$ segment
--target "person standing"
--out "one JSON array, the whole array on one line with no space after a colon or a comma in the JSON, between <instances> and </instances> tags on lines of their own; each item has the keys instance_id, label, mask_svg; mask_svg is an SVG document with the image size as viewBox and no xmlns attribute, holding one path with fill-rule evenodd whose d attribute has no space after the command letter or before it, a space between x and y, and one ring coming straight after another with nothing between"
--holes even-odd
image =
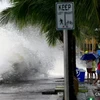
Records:
<instances>
[{"instance_id":1,"label":"person standing","mask_svg":"<svg viewBox=\"0 0 100 100\"><path fill-rule=\"evenodd\" d=\"M97 65L97 78L94 83L95 85L99 79L100 81L100 58L99 61Z\"/></svg>"},{"instance_id":2,"label":"person standing","mask_svg":"<svg viewBox=\"0 0 100 100\"><path fill-rule=\"evenodd\" d=\"M93 60L92 63L92 79L94 74L95 81L96 79L96 72L97 64L95 60Z\"/></svg>"},{"instance_id":3,"label":"person standing","mask_svg":"<svg viewBox=\"0 0 100 100\"><path fill-rule=\"evenodd\" d=\"M87 60L86 63L87 75L87 79L88 83L91 83L92 79L92 60Z\"/></svg>"}]
</instances>

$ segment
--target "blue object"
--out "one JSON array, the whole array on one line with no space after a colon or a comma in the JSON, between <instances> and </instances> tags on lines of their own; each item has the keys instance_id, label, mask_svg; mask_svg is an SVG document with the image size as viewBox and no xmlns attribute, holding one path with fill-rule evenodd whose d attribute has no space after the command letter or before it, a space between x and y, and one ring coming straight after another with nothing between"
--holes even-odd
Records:
<instances>
[{"instance_id":1,"label":"blue object","mask_svg":"<svg viewBox=\"0 0 100 100\"><path fill-rule=\"evenodd\" d=\"M82 55L83 56L79 59L84 60L94 60L99 58L99 55L98 55L94 53L89 53Z\"/></svg>"},{"instance_id":2,"label":"blue object","mask_svg":"<svg viewBox=\"0 0 100 100\"><path fill-rule=\"evenodd\" d=\"M100 50L97 50L97 53L100 57Z\"/></svg>"},{"instance_id":3,"label":"blue object","mask_svg":"<svg viewBox=\"0 0 100 100\"><path fill-rule=\"evenodd\" d=\"M85 71L82 69L80 69L76 68L76 72L77 78L79 82L84 82L85 78Z\"/></svg>"}]
</instances>

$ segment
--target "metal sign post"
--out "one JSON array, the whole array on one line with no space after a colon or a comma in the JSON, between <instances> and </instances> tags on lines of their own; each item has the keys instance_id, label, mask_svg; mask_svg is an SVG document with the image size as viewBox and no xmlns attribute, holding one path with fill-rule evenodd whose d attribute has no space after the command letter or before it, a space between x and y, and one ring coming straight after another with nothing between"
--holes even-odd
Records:
<instances>
[{"instance_id":1,"label":"metal sign post","mask_svg":"<svg viewBox=\"0 0 100 100\"><path fill-rule=\"evenodd\" d=\"M67 30L63 30L64 40L64 80L65 84L64 85L65 89L64 87L65 91L64 94L65 92L65 98L64 96L65 100L69 100L69 75L68 68L69 64L68 57L68 31Z\"/></svg>"},{"instance_id":2,"label":"metal sign post","mask_svg":"<svg viewBox=\"0 0 100 100\"><path fill-rule=\"evenodd\" d=\"M64 96L65 99L63 100L69 100L69 70L68 72L70 65L69 67L68 52L68 30L73 30L74 28L74 3L72 2L60 2L62 3L59 2L57 3L56 4L56 29L59 30L63 30L64 42L64 75L65 89L65 98Z\"/></svg>"}]
</instances>

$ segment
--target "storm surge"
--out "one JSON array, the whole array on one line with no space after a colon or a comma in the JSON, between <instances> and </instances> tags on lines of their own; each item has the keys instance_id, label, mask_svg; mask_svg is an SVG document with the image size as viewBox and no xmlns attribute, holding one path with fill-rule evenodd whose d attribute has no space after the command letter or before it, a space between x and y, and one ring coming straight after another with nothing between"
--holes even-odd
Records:
<instances>
[{"instance_id":1,"label":"storm surge","mask_svg":"<svg viewBox=\"0 0 100 100\"><path fill-rule=\"evenodd\" d=\"M58 42L58 43L56 47L49 47L45 38L43 35L41 37L39 29L40 28L36 28L29 26L28 27L21 30L16 29L14 25L10 24L8 24L8 25L0 27L0 76L1 80L7 81L11 81L28 80L32 80L36 78L48 77L50 73L49 73L51 70L52 72L55 67L55 62L56 62L58 58L57 59L58 53L60 57L61 57L62 54L59 54L59 53L63 52L62 48L62 44ZM59 61L62 61L62 57L61 60ZM59 52L60 50L61 52Z\"/></svg>"},{"instance_id":2,"label":"storm surge","mask_svg":"<svg viewBox=\"0 0 100 100\"><path fill-rule=\"evenodd\" d=\"M44 35L42 33L42 36L39 27L35 28L37 27L28 26L25 28L21 30L20 30L12 23L7 23L9 24L2 26L1 24L0 27L0 80L7 81L11 81L11 82L15 81L24 80L32 80L36 78L49 77L50 75L53 76L63 76L64 73L63 68L63 44L58 41L56 47L52 47L48 46L48 44ZM11 5L8 1L10 0L2 0L4 1L0 1L0 12L4 9L11 6Z\"/></svg>"}]
</instances>

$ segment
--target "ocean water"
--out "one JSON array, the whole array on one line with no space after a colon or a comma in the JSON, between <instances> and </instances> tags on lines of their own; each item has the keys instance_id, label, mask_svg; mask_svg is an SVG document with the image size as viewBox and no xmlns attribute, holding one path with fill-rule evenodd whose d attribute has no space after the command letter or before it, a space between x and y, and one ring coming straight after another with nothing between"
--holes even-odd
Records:
<instances>
[{"instance_id":1,"label":"ocean water","mask_svg":"<svg viewBox=\"0 0 100 100\"><path fill-rule=\"evenodd\" d=\"M0 78L4 80L8 80L13 81L22 79L25 80L31 80L37 77L37 78L44 77L63 76L64 76L63 59L63 44L58 41L57 46L55 47L49 47L47 42L45 36L41 35L40 29L35 27L29 26L21 30L20 30L12 23L13 24L9 23L8 24L3 26L1 24L0 27L0 68L3 70L0 70ZM2 0L4 1L0 1L0 11L1 11L6 8L11 6L11 3L10 5L9 0Z\"/></svg>"},{"instance_id":2,"label":"ocean water","mask_svg":"<svg viewBox=\"0 0 100 100\"><path fill-rule=\"evenodd\" d=\"M61 73L58 75L63 76L63 72L62 68L63 66L63 43L62 45L59 41L58 44L56 47L49 47L45 39L45 37L42 37L40 34L39 28L35 28L31 27L26 28L20 31L13 27L12 26L11 24L8 25L0 27L0 44L1 42L0 49L0 68L3 70L0 70L0 77L6 80L8 77L8 80L27 79L31 79L37 77L46 77L50 75L53 76L55 73L55 76L57 75L56 73L59 73L59 69L60 71ZM60 60L60 64L59 62ZM57 68L57 72L56 70ZM58 67L55 67L56 66ZM62 72L61 71L62 70Z\"/></svg>"}]
</instances>

